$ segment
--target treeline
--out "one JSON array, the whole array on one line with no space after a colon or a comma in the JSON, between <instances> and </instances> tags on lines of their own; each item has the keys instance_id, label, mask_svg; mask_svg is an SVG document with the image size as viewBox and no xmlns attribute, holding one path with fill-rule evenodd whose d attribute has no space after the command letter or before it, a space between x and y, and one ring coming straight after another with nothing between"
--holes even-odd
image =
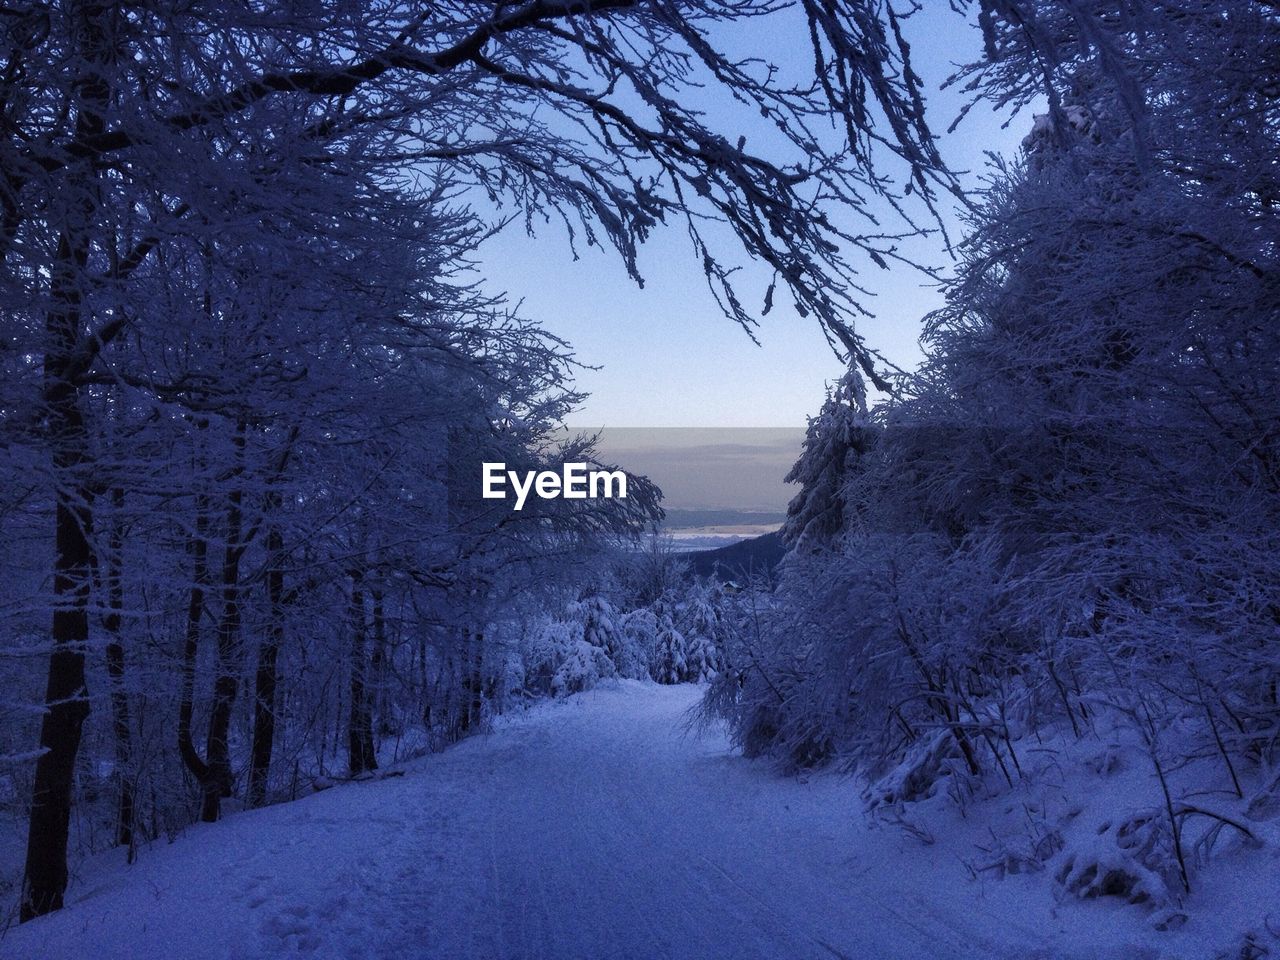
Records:
<instances>
[{"instance_id":1,"label":"treeline","mask_svg":"<svg viewBox=\"0 0 1280 960\"><path fill-rule=\"evenodd\" d=\"M1153 786L1136 809L1118 809L1099 827L1090 856L1060 861L1060 882L1082 897L1113 894L1150 902L1191 889L1193 851L1221 833L1252 842L1251 820L1275 803L1280 694L1280 274L1278 270L1280 117L1277 10L1267 3L1115 5L1046 2L985 5L986 58L961 76L991 98L1026 102L1037 91L1049 101L1016 158L995 164L973 210L945 306L925 322L926 361L870 411L855 371L832 390L791 477L802 485L783 533L791 546L777 591L762 596L760 617L740 625L736 653L710 698L748 752L774 755L795 766L850 761L867 776L872 804L899 804L944 793L960 803L977 789L1009 789L1037 777L1059 782L1078 742L1128 744L1145 756ZM1042 869L1063 845L1063 824L1046 821L1023 868Z\"/></svg>"}]
</instances>

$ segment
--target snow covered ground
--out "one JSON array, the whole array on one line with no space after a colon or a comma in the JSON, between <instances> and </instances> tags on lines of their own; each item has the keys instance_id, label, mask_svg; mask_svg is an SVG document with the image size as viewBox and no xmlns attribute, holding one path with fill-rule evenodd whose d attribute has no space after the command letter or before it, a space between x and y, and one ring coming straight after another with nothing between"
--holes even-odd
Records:
<instances>
[{"instance_id":1,"label":"snow covered ground","mask_svg":"<svg viewBox=\"0 0 1280 960\"><path fill-rule=\"evenodd\" d=\"M799 960L831 957L876 960L1210 957L1195 926L1158 934L1141 910L1102 902L1057 904L1042 875L983 882L964 865L975 825L934 823L935 842L928 846L899 829L867 822L853 784L832 774L797 781L733 754L720 733L687 733L683 720L701 689L624 682L504 720L496 732L404 766L405 776L336 787L291 804L230 816L218 824L193 828L173 844L146 849L132 868L115 854L90 861L74 882L66 910L9 931L0 944L5 960L268 958L283 957L592 960Z\"/></svg>"}]
</instances>

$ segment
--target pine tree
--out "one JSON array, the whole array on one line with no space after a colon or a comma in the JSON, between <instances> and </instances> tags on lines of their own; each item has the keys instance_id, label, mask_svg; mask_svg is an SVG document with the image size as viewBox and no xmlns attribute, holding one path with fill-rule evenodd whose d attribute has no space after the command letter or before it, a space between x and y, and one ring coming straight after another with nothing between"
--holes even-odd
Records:
<instances>
[{"instance_id":1,"label":"pine tree","mask_svg":"<svg viewBox=\"0 0 1280 960\"><path fill-rule=\"evenodd\" d=\"M688 644L665 605L660 603L655 611L656 622L653 678L660 684L675 684L687 682L690 678L688 658Z\"/></svg>"},{"instance_id":2,"label":"pine tree","mask_svg":"<svg viewBox=\"0 0 1280 960\"><path fill-rule=\"evenodd\" d=\"M831 389L818 415L810 419L801 455L785 477L785 482L799 484L801 489L791 501L781 532L784 542L792 548L810 550L827 546L853 520L851 506L847 501L847 486L862 460L874 446L876 434L868 419L863 378L858 369L850 368Z\"/></svg>"}]
</instances>

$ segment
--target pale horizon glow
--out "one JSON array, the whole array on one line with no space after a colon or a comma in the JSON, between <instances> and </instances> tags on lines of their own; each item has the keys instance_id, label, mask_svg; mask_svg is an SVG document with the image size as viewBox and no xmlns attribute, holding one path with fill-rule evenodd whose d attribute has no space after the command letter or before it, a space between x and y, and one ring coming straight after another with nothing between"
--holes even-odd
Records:
<instances>
[{"instance_id":1,"label":"pale horizon glow","mask_svg":"<svg viewBox=\"0 0 1280 960\"><path fill-rule=\"evenodd\" d=\"M600 460L654 481L663 491L663 507L668 510L725 510L781 514L797 491L783 480L800 453L805 429L790 427L578 428L569 432L597 434Z\"/></svg>"}]
</instances>

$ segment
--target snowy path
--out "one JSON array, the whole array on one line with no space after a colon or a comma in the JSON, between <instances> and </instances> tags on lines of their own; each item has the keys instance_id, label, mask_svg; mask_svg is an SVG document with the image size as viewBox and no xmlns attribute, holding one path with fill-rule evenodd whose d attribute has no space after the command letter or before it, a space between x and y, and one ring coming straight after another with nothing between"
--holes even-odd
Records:
<instances>
[{"instance_id":1,"label":"snowy path","mask_svg":"<svg viewBox=\"0 0 1280 960\"><path fill-rule=\"evenodd\" d=\"M403 778L336 788L298 802L232 817L143 852L137 867L93 865L93 877L76 882L68 910L10 932L0 945L3 958L158 958L271 958L283 956L465 960L651 960L855 958L859 960L954 960L1041 956L1004 945L1039 941L1037 934L985 913L973 887L894 830L869 831L857 822L851 786L826 776L805 784L776 777L763 765L734 757L720 735L684 736L681 716L696 701L697 689L625 685L536 709L494 733L413 764ZM942 901L911 892L945 888L953 876L961 888Z\"/></svg>"}]
</instances>

